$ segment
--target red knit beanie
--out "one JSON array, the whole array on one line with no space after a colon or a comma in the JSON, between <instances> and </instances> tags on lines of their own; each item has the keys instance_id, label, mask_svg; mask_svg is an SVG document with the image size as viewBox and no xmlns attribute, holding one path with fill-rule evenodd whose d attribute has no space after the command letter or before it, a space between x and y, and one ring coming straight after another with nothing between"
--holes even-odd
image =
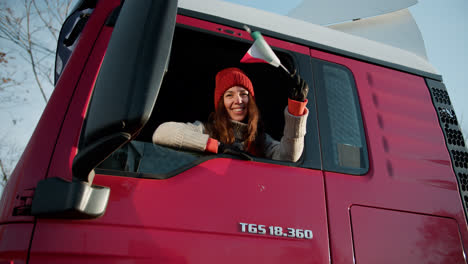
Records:
<instances>
[{"instance_id":1,"label":"red knit beanie","mask_svg":"<svg viewBox=\"0 0 468 264\"><path fill-rule=\"evenodd\" d=\"M224 69L217 73L216 78L216 83L214 97L215 106L215 110L217 110L219 100L221 99L226 90L227 90L234 86L241 86L248 90L250 94L254 97L254 93L253 86L250 80L247 76L241 69L232 67L233 68L228 68Z\"/></svg>"}]
</instances>

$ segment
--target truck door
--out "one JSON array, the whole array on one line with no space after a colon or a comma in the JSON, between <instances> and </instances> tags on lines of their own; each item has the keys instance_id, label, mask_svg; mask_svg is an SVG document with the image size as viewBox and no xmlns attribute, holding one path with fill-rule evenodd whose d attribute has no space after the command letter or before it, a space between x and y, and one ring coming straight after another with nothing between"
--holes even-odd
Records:
<instances>
[{"instance_id":1,"label":"truck door","mask_svg":"<svg viewBox=\"0 0 468 264\"><path fill-rule=\"evenodd\" d=\"M213 108L214 77L217 71L230 66L242 67L252 79L259 107L262 111L266 132L276 139L280 139L284 125L283 112L287 104L286 77L281 76L280 70L267 65L242 65L238 63L253 41L243 30L185 15L179 13L166 74L162 83L154 82L157 99L148 121L135 129L138 133L132 134L130 141L116 150L96 168L93 183L111 189L105 213L100 218L85 220L38 218L31 247L30 263L116 263L196 262L205 263L256 263L260 262L279 263L325 263L329 261L329 245L323 175L321 170L320 151L312 67L308 48L272 38L266 38L284 62L297 68L301 75L310 84L308 129L305 150L300 161L296 163L276 161L263 158L227 155L212 155L177 150L155 145L151 141L151 136L157 126L165 121L192 122L196 120L204 121ZM79 87L67 116L50 169L49 177L72 178L72 161L76 155L80 133L88 103L104 102L106 95L94 92L90 100L90 88L94 83L92 78ZM85 131L89 130L90 119L94 119L92 128L100 129L91 105L86 115ZM112 100L122 100L124 107L129 96L110 89L107 95ZM101 73L112 66L104 62L100 68ZM105 80L98 77L97 85L106 85ZM133 67L139 67L146 61L136 61ZM139 83L128 82L131 87L138 87ZM104 109L108 114L116 109ZM127 11L123 5L121 15ZM149 14L147 19L157 19ZM134 25L132 30L143 25Z\"/></svg>"},{"instance_id":2,"label":"truck door","mask_svg":"<svg viewBox=\"0 0 468 264\"><path fill-rule=\"evenodd\" d=\"M423 77L352 59L312 50L316 74L320 128L329 220L332 258L338 263L413 263L465 263L461 234L467 233L455 176L452 169L449 155L431 98L429 90ZM344 109L345 115L338 113Z\"/></svg>"}]
</instances>

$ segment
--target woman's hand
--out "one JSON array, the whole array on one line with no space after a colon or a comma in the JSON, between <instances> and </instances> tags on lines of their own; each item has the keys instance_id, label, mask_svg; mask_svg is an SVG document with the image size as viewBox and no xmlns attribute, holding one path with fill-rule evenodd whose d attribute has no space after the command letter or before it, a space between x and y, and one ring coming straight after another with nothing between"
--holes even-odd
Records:
<instances>
[{"instance_id":1,"label":"woman's hand","mask_svg":"<svg viewBox=\"0 0 468 264\"><path fill-rule=\"evenodd\" d=\"M236 146L222 143L223 142L220 142L218 148L218 153L230 154L242 152L243 151Z\"/></svg>"},{"instance_id":2,"label":"woman's hand","mask_svg":"<svg viewBox=\"0 0 468 264\"><path fill-rule=\"evenodd\" d=\"M294 73L290 75L290 81L288 89L288 97L293 100L301 102L304 102L307 98L309 88L306 82L301 78L297 72L296 70Z\"/></svg>"},{"instance_id":3,"label":"woman's hand","mask_svg":"<svg viewBox=\"0 0 468 264\"><path fill-rule=\"evenodd\" d=\"M228 154L232 155L237 156L245 160L249 160L249 161L253 160L249 153L246 152L237 147L238 146L232 145L224 144L220 142L219 146L218 147L218 153L221 154Z\"/></svg>"}]
</instances>

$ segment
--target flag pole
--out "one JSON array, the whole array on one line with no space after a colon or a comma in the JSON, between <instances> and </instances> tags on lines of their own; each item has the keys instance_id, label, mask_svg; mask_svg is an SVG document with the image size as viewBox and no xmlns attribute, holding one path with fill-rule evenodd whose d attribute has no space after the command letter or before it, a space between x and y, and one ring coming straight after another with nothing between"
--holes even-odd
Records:
<instances>
[{"instance_id":1,"label":"flag pole","mask_svg":"<svg viewBox=\"0 0 468 264\"><path fill-rule=\"evenodd\" d=\"M243 26L246 31L251 35L252 33L250 29L247 25L245 25Z\"/></svg>"},{"instance_id":2,"label":"flag pole","mask_svg":"<svg viewBox=\"0 0 468 264\"><path fill-rule=\"evenodd\" d=\"M284 66L281 64L280 63L281 68L285 70L287 74L288 73L290 75L292 74L287 70L288 69L284 67L286 66Z\"/></svg>"}]
</instances>

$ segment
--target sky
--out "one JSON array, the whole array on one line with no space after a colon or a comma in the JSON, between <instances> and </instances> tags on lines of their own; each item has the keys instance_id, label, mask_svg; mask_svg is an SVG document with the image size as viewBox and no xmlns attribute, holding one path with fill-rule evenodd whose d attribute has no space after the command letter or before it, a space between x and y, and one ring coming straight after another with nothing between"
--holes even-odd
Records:
<instances>
[{"instance_id":1,"label":"sky","mask_svg":"<svg viewBox=\"0 0 468 264\"><path fill-rule=\"evenodd\" d=\"M429 60L443 78L451 99L465 138L468 138L468 104L464 101L468 100L468 89L464 81L468 68L468 14L468 0L421 0L409 9L419 27L424 40ZM22 86L11 92L11 98L19 100L4 100L0 96L0 119L3 123L0 127L0 156L9 158L11 163L10 167L14 166L31 135L40 117L45 105L37 88L34 88L33 80L24 80ZM225 0L227 1L255 7L260 6L269 11L281 14L286 14L303 0L276 1L268 0ZM3 72L19 74L26 74L21 66L7 68L0 68ZM13 49L0 39L0 49L9 51ZM53 90L51 86L46 88L46 93L49 97ZM12 3L20 2L15 0L0 0ZM7 144L9 148L1 148ZM54 43L51 48L55 49Z\"/></svg>"},{"instance_id":2,"label":"sky","mask_svg":"<svg viewBox=\"0 0 468 264\"><path fill-rule=\"evenodd\" d=\"M466 83L466 76L468 69L468 0L420 0L418 4L409 8L418 25L423 36L429 60L440 73L446 86L464 135L466 143L468 136L468 86Z\"/></svg>"}]
</instances>

